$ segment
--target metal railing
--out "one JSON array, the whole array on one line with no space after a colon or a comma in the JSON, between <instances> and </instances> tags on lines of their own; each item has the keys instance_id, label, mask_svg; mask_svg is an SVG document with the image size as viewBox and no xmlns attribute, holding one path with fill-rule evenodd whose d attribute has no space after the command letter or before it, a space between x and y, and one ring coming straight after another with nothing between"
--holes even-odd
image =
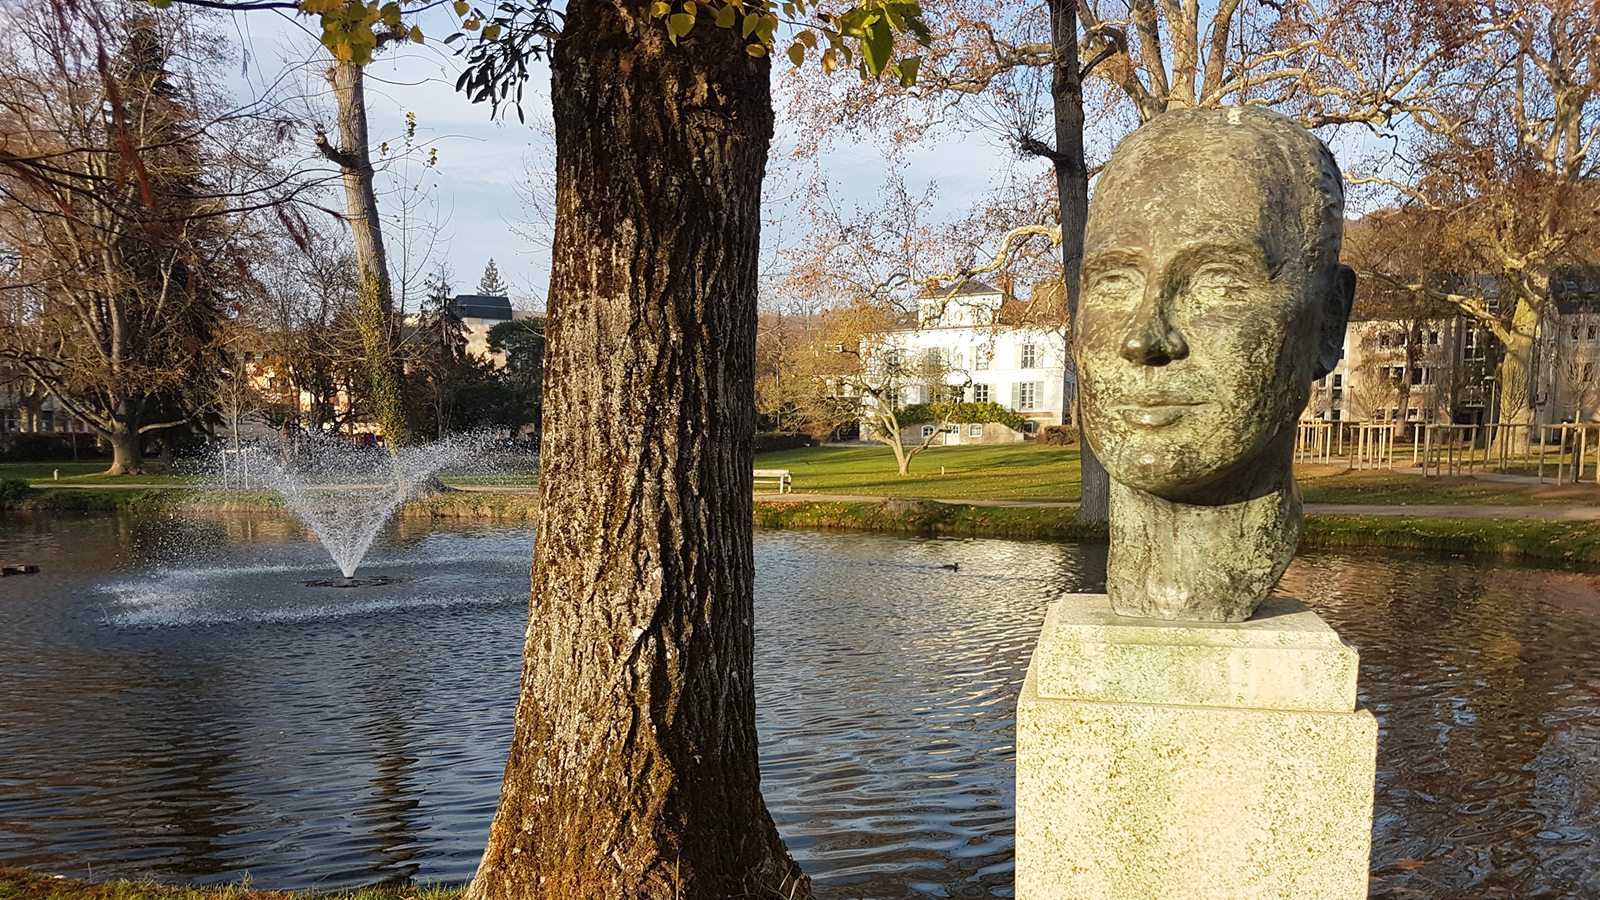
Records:
<instances>
[{"instance_id":1,"label":"metal railing","mask_svg":"<svg viewBox=\"0 0 1600 900\"><path fill-rule=\"evenodd\" d=\"M1356 423L1302 422L1297 424L1294 459L1297 463L1340 464L1362 469L1395 468L1395 425L1386 423Z\"/></svg>"},{"instance_id":2,"label":"metal railing","mask_svg":"<svg viewBox=\"0 0 1600 900\"><path fill-rule=\"evenodd\" d=\"M1545 425L1490 423L1473 425L1382 422L1298 422L1294 447L1294 461L1301 464L1340 465L1355 469L1395 469L1408 466L1420 470L1424 476L1462 476L1488 473L1524 475L1544 483L1567 484L1583 482L1600 483L1600 423L1572 423Z\"/></svg>"}]
</instances>

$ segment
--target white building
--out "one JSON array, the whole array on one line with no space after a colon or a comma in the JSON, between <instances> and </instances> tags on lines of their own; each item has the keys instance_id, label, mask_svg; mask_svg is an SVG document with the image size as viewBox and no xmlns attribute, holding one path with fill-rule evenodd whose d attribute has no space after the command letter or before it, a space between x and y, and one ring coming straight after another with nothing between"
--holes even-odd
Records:
<instances>
[{"instance_id":1,"label":"white building","mask_svg":"<svg viewBox=\"0 0 1600 900\"><path fill-rule=\"evenodd\" d=\"M1463 317L1411 319L1353 319L1347 328L1342 359L1330 374L1315 382L1303 419L1329 422L1400 423L1404 425L1481 423L1492 392L1492 374L1499 355L1490 353L1491 336Z\"/></svg>"},{"instance_id":2,"label":"white building","mask_svg":"<svg viewBox=\"0 0 1600 900\"><path fill-rule=\"evenodd\" d=\"M904 406L944 398L976 402L995 402L1025 417L1030 432L1044 426L1062 424L1066 354L1065 337L1060 331L1006 324L1005 303L1001 291L979 282L970 282L951 298L942 293L919 300L917 320L897 329L863 338L863 356L868 366L892 362L899 367L936 374L925 380L910 379L899 388L899 400ZM944 435L943 443L992 443L1002 439L993 426L987 429L959 428ZM903 440L920 442L922 436L908 433Z\"/></svg>"}]
</instances>

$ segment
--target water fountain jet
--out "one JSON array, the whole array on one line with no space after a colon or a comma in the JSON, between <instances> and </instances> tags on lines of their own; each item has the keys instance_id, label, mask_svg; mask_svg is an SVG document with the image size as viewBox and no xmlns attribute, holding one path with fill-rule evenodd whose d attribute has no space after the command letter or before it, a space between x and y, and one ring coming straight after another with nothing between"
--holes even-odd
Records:
<instances>
[{"instance_id":1,"label":"water fountain jet","mask_svg":"<svg viewBox=\"0 0 1600 900\"><path fill-rule=\"evenodd\" d=\"M375 446L359 446L345 439L317 436L300 442L278 455L259 449L252 474L262 486L275 490L315 536L339 568L342 578L307 582L307 586L356 587L393 583L400 580L381 576L355 579L355 574L380 530L405 503L441 487L436 474L475 456L487 440L481 436L456 436L432 443L391 449Z\"/></svg>"}]
</instances>

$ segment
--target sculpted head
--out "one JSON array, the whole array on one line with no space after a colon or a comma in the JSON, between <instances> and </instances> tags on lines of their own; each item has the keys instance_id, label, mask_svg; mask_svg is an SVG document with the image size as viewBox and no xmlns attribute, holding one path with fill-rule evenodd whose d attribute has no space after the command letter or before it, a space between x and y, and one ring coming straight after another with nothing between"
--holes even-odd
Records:
<instances>
[{"instance_id":1,"label":"sculpted head","mask_svg":"<svg viewBox=\"0 0 1600 900\"><path fill-rule=\"evenodd\" d=\"M1163 114L1122 141L1100 175L1087 223L1075 354L1082 383L1085 434L1112 478L1130 487L1172 500L1198 500L1257 468L1268 454L1289 454L1285 443L1309 395L1310 383L1338 363L1355 275L1339 263L1344 197L1338 165L1321 141L1282 115L1251 108L1218 110L1179 109Z\"/></svg>"}]
</instances>

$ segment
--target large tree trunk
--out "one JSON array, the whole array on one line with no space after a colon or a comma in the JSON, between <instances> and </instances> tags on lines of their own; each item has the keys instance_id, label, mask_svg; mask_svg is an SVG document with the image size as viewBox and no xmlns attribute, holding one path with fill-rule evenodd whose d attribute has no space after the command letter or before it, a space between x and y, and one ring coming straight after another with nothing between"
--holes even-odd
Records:
<instances>
[{"instance_id":1,"label":"large tree trunk","mask_svg":"<svg viewBox=\"0 0 1600 900\"><path fill-rule=\"evenodd\" d=\"M1077 37L1077 0L1050 0L1054 57L1052 83L1056 137L1055 168L1060 209L1063 276L1070 326L1069 337L1075 337L1083 248L1088 206L1088 174L1083 146L1084 128L1082 85ZM1087 441L1080 437L1081 471L1081 497L1076 519L1081 524L1103 524L1109 520L1109 478ZM1063 424L1076 399L1063 393ZM1070 339L1067 366L1074 369Z\"/></svg>"},{"instance_id":2,"label":"large tree trunk","mask_svg":"<svg viewBox=\"0 0 1600 900\"><path fill-rule=\"evenodd\" d=\"M557 153L557 224L553 251L540 503L529 626L513 742L488 846L467 899L787 897L797 874L761 797L754 713L751 532L754 355L761 183L773 124L766 60L749 57L737 30L719 29L706 18L675 48L645 0L571 0L552 64Z\"/></svg>"},{"instance_id":3,"label":"large tree trunk","mask_svg":"<svg viewBox=\"0 0 1600 900\"><path fill-rule=\"evenodd\" d=\"M114 460L105 474L116 475L135 475L144 474L144 463L142 437L138 429L138 418L134 414L129 401L124 400L118 404L110 421L110 429L100 432L111 446Z\"/></svg>"},{"instance_id":4,"label":"large tree trunk","mask_svg":"<svg viewBox=\"0 0 1600 900\"><path fill-rule=\"evenodd\" d=\"M364 67L349 61L335 61L327 76L337 103L340 147L335 149L319 136L318 145L323 155L340 165L358 270L358 320L373 408L386 442L392 447L410 442L413 430L408 423L402 368L394 349L394 305L376 198L364 96Z\"/></svg>"},{"instance_id":5,"label":"large tree trunk","mask_svg":"<svg viewBox=\"0 0 1600 900\"><path fill-rule=\"evenodd\" d=\"M1533 353L1538 327L1539 311L1525 301L1520 301L1513 312L1509 329L1501 338L1505 353L1497 373L1497 382L1499 386L1499 422L1514 426L1527 426L1502 429L1494 452L1501 452L1500 442L1505 444L1503 452L1510 454L1526 454L1536 429L1534 403L1537 396L1537 386L1533 384Z\"/></svg>"}]
</instances>

